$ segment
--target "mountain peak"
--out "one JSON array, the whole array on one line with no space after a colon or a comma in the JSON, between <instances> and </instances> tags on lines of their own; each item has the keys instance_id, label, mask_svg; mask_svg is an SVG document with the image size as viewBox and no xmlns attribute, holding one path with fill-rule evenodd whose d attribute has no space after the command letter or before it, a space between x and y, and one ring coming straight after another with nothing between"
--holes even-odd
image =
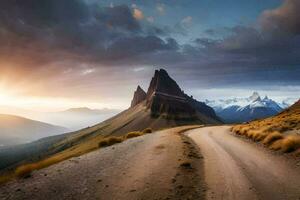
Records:
<instances>
[{"instance_id":1,"label":"mountain peak","mask_svg":"<svg viewBox=\"0 0 300 200\"><path fill-rule=\"evenodd\" d=\"M158 70L155 70L155 73L152 79L149 87L147 93L147 99L148 101L151 97L153 95L156 93L175 96L184 97L184 93L183 92L178 85L168 74L166 70L162 69Z\"/></svg>"},{"instance_id":2,"label":"mountain peak","mask_svg":"<svg viewBox=\"0 0 300 200\"><path fill-rule=\"evenodd\" d=\"M169 118L174 118L184 120L193 120L198 118L200 113L209 117L215 120L219 121L219 120L212 108L211 108L204 103L200 102L185 94L181 89L174 79L170 77L166 70L160 69L155 71L154 76L153 76L148 89L146 99L146 104L147 108L151 110L152 116L166 116Z\"/></svg>"},{"instance_id":3,"label":"mountain peak","mask_svg":"<svg viewBox=\"0 0 300 200\"><path fill-rule=\"evenodd\" d=\"M146 93L138 84L138 86L135 92L134 91L134 96L131 102L131 107L133 107L140 103L146 99Z\"/></svg>"},{"instance_id":4,"label":"mountain peak","mask_svg":"<svg viewBox=\"0 0 300 200\"><path fill-rule=\"evenodd\" d=\"M253 94L248 98L252 101L257 101L261 100L260 96L258 92L253 92Z\"/></svg>"}]
</instances>

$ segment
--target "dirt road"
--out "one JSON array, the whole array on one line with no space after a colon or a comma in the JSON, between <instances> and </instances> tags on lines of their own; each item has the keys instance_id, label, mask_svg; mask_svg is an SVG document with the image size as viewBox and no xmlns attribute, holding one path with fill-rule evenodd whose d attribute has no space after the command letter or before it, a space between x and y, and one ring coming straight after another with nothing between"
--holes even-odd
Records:
<instances>
[{"instance_id":1,"label":"dirt road","mask_svg":"<svg viewBox=\"0 0 300 200\"><path fill-rule=\"evenodd\" d=\"M82 156L68 160L38 171L34 172L31 178L17 180L0 187L0 199L26 200L63 199L92 199L115 200L156 199L202 199L204 196L204 192L201 157L194 148L187 138L177 133L184 128L176 128L159 132L128 140L120 144L98 150Z\"/></svg>"},{"instance_id":2,"label":"dirt road","mask_svg":"<svg viewBox=\"0 0 300 200\"><path fill-rule=\"evenodd\" d=\"M206 199L247 200L253 200L257 199L268 200L295 200L300 199L300 161L289 159L281 155L275 155L264 148L249 142L230 134L228 126L219 126L217 127L209 127L191 130L186 133L200 147L204 160L204 169L205 179L208 189L206 193Z\"/></svg>"},{"instance_id":3,"label":"dirt road","mask_svg":"<svg viewBox=\"0 0 300 200\"><path fill-rule=\"evenodd\" d=\"M63 199L136 200L161 200L165 199L176 200L193 199L252 200L258 199L267 200L300 200L300 161L274 154L262 147L237 137L231 134L228 126L218 126L194 129L180 134L184 128L176 128L163 131L128 140L120 144L98 150L79 157L68 160L38 171L34 172L31 178L16 180L0 187L0 199L26 200Z\"/></svg>"}]
</instances>

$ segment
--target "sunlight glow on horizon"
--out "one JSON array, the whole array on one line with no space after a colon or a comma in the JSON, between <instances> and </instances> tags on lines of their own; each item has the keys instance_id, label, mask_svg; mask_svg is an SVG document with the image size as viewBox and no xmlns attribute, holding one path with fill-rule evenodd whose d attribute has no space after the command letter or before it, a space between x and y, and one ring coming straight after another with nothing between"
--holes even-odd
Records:
<instances>
[{"instance_id":1,"label":"sunlight glow on horizon","mask_svg":"<svg viewBox=\"0 0 300 200\"><path fill-rule=\"evenodd\" d=\"M0 88L0 106L5 106L17 108L26 109L34 111L45 112L53 112L65 110L70 108L83 107L88 107L92 109L113 108L123 108L121 107L115 107L115 105L108 104L95 102L85 101L67 98L59 97L48 97L26 96L21 96L13 95Z\"/></svg>"}]
</instances>

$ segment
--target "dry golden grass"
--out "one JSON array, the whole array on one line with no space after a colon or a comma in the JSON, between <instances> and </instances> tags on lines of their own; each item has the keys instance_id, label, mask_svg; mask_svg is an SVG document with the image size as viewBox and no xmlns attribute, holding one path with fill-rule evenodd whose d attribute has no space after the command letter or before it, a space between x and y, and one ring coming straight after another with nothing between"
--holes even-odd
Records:
<instances>
[{"instance_id":1,"label":"dry golden grass","mask_svg":"<svg viewBox=\"0 0 300 200\"><path fill-rule=\"evenodd\" d=\"M58 154L35 163L31 163L22 165L16 168L15 173L14 171L14 176L18 178L25 178L30 176L33 171L45 168L57 163L58 163L70 158L82 155L83 152L79 154Z\"/></svg>"},{"instance_id":2,"label":"dry golden grass","mask_svg":"<svg viewBox=\"0 0 300 200\"><path fill-rule=\"evenodd\" d=\"M104 138L100 135L93 137L89 138L89 139L75 145L59 153L55 154L50 157L46 158L45 159L34 163L24 164L16 168L13 173L8 173L4 175L0 175L0 184L5 183L15 178L25 178L30 176L33 171L48 167L54 164L61 162L70 158L79 156L84 154L95 150L99 148L108 146L123 142L125 140L134 137L142 136L145 133L152 133L152 131L149 127L141 132L132 132L127 134L123 137L117 137L113 136Z\"/></svg>"},{"instance_id":3,"label":"dry golden grass","mask_svg":"<svg viewBox=\"0 0 300 200\"><path fill-rule=\"evenodd\" d=\"M124 138L123 137L119 137L111 136L113 137L109 137L108 140L108 144L111 145L112 145L123 142L124 140Z\"/></svg>"},{"instance_id":4,"label":"dry golden grass","mask_svg":"<svg viewBox=\"0 0 300 200\"><path fill-rule=\"evenodd\" d=\"M275 141L268 147L271 149L276 151L281 150L282 146L282 140L284 139L280 139Z\"/></svg>"},{"instance_id":5,"label":"dry golden grass","mask_svg":"<svg viewBox=\"0 0 300 200\"><path fill-rule=\"evenodd\" d=\"M268 134L264 140L263 139L263 144L268 146L270 145L277 140L283 139L283 135L278 132L279 131L275 131L272 133Z\"/></svg>"},{"instance_id":6,"label":"dry golden grass","mask_svg":"<svg viewBox=\"0 0 300 200\"><path fill-rule=\"evenodd\" d=\"M288 136L282 140L282 146L281 144L283 152L290 152L294 151L298 149L300 149L300 136L298 135L292 135Z\"/></svg>"},{"instance_id":7,"label":"dry golden grass","mask_svg":"<svg viewBox=\"0 0 300 200\"><path fill-rule=\"evenodd\" d=\"M30 176L33 171L38 169L42 167L37 163L35 164L28 164L18 167L15 171L15 176L19 178L25 178Z\"/></svg>"},{"instance_id":8,"label":"dry golden grass","mask_svg":"<svg viewBox=\"0 0 300 200\"><path fill-rule=\"evenodd\" d=\"M151 128L147 128L143 130L142 133L146 134L151 133L153 132Z\"/></svg>"},{"instance_id":9,"label":"dry golden grass","mask_svg":"<svg viewBox=\"0 0 300 200\"><path fill-rule=\"evenodd\" d=\"M105 147L109 146L108 140L104 139L105 140L101 140L98 145L99 148Z\"/></svg>"},{"instance_id":10,"label":"dry golden grass","mask_svg":"<svg viewBox=\"0 0 300 200\"><path fill-rule=\"evenodd\" d=\"M244 136L258 142L261 142L270 148L274 150L281 150L286 153L295 151L295 154L300 156L300 136L293 134L299 132L300 128L300 103L298 103L286 110L276 116L265 119L253 121L245 124L236 125L231 128L231 131L238 135Z\"/></svg>"},{"instance_id":11,"label":"dry golden grass","mask_svg":"<svg viewBox=\"0 0 300 200\"><path fill-rule=\"evenodd\" d=\"M128 139L136 137L138 137L144 134L145 133L137 131L135 132L131 132L125 135L125 138Z\"/></svg>"},{"instance_id":12,"label":"dry golden grass","mask_svg":"<svg viewBox=\"0 0 300 200\"><path fill-rule=\"evenodd\" d=\"M111 136L101 140L98 144L98 146L99 148L104 147L110 146L115 144L123 142L125 139L122 137Z\"/></svg>"}]
</instances>

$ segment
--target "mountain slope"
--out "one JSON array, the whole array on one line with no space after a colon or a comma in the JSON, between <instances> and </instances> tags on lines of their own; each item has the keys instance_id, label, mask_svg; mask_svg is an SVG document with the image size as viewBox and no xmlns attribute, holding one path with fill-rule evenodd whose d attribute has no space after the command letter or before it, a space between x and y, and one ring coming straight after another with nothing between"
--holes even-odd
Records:
<instances>
[{"instance_id":1,"label":"mountain slope","mask_svg":"<svg viewBox=\"0 0 300 200\"><path fill-rule=\"evenodd\" d=\"M199 102L184 94L175 81L169 77L165 70L157 70L152 80L147 93L146 98L136 105L133 104L131 107L117 115L105 121L94 126L83 129L69 134L69 135L58 142L53 143L51 148L50 148L45 152L41 152L42 157L46 156L51 159L58 160L62 160L85 153L98 148L98 143L104 138L110 136L121 136L133 131L140 131L146 128L151 128L152 130L156 130L183 125L198 124L220 124L221 122L214 112L213 109L203 103Z\"/></svg>"},{"instance_id":2,"label":"mountain slope","mask_svg":"<svg viewBox=\"0 0 300 200\"><path fill-rule=\"evenodd\" d=\"M196 124L218 124L220 121L212 109L204 104L192 99L183 93L175 81L169 77L165 70L157 70L150 84L145 100L139 99L140 103L131 107L117 115L95 126L75 132L66 140L61 142L58 146L69 144L75 145L73 144L88 143L92 145L98 144L92 141L98 141L98 139L108 136L120 136L132 131L139 131L148 128L155 130L183 125ZM137 93L135 92L134 99ZM201 111L208 111L207 113Z\"/></svg>"},{"instance_id":3,"label":"mountain slope","mask_svg":"<svg viewBox=\"0 0 300 200\"><path fill-rule=\"evenodd\" d=\"M0 145L2 146L19 144L26 143L45 137L64 133L68 131L66 128L53 125L38 121L36 121L21 117L12 115L8 115L0 114Z\"/></svg>"},{"instance_id":4,"label":"mountain slope","mask_svg":"<svg viewBox=\"0 0 300 200\"><path fill-rule=\"evenodd\" d=\"M273 101L273 100L268 98L267 96L262 99L256 91L250 97L246 98L237 98L224 100L212 101L206 101L206 103L214 108L218 116L219 116L227 123L239 123L269 117L278 114L282 109L277 102Z\"/></svg>"},{"instance_id":5,"label":"mountain slope","mask_svg":"<svg viewBox=\"0 0 300 200\"><path fill-rule=\"evenodd\" d=\"M285 152L289 152L294 151L299 149L299 155L300 153L300 100L293 105L275 116L260 120L253 121L249 123L235 126L233 129L234 132L239 135L244 135L251 138L256 141L261 141L272 149L281 150Z\"/></svg>"},{"instance_id":6,"label":"mountain slope","mask_svg":"<svg viewBox=\"0 0 300 200\"><path fill-rule=\"evenodd\" d=\"M111 117L115 115L122 110L106 108L100 109L91 109L86 107L72 108L66 110L55 112L41 112L30 110L22 109L14 107L8 106L0 106L0 113L5 114L18 116L30 119L60 126L68 128L70 131L74 131L90 126L94 125Z\"/></svg>"},{"instance_id":7,"label":"mountain slope","mask_svg":"<svg viewBox=\"0 0 300 200\"><path fill-rule=\"evenodd\" d=\"M114 199L130 200L141 199L170 199L174 200L193 199L203 199L205 188L204 177L202 173L203 159L199 159L201 155L185 137L178 133L198 126L186 126L165 130L124 141L124 142L74 158L68 160L38 171L33 172L31 178L21 179L9 183L0 187L0 199L28 200L48 198L46 199L103 199L107 200ZM193 167L191 168L182 166L183 161L188 161Z\"/></svg>"}]
</instances>

